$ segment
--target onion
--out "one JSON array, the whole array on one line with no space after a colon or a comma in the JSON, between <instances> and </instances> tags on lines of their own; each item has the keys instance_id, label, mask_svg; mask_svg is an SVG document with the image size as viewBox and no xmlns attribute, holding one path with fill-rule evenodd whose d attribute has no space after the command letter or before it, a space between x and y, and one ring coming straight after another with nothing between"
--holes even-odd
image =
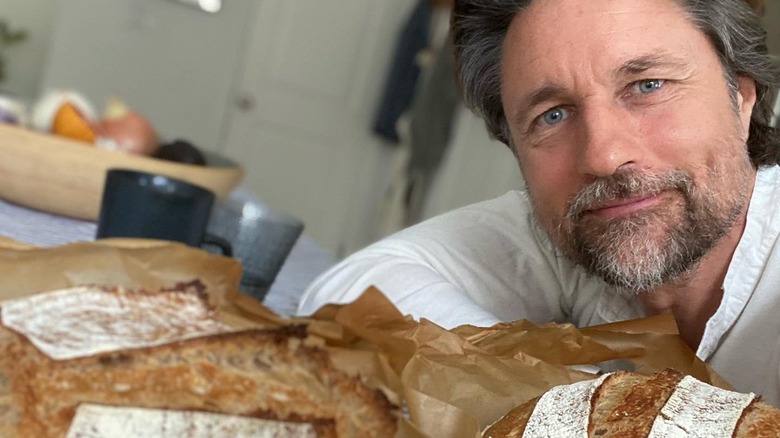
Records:
<instances>
[{"instance_id":1,"label":"onion","mask_svg":"<svg viewBox=\"0 0 780 438\"><path fill-rule=\"evenodd\" d=\"M101 146L136 154L150 155L156 151L159 141L155 130L146 118L134 111L129 111L122 115L106 118L100 120L95 124L95 128L99 136L98 143Z\"/></svg>"}]
</instances>

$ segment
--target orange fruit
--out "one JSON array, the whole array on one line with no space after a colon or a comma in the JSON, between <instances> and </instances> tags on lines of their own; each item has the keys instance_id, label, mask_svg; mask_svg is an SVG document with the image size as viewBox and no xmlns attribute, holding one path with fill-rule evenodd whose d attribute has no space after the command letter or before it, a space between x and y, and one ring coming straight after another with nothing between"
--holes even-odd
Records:
<instances>
[{"instance_id":1,"label":"orange fruit","mask_svg":"<svg viewBox=\"0 0 780 438\"><path fill-rule=\"evenodd\" d=\"M55 134L91 143L94 142L96 135L88 120L82 116L78 110L71 103L64 103L57 111L53 120L51 131Z\"/></svg>"}]
</instances>

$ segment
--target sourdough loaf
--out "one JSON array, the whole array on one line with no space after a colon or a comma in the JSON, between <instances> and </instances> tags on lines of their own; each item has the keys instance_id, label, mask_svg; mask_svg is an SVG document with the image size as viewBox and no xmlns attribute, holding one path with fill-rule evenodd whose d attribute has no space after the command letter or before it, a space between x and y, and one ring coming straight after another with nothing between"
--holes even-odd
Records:
<instances>
[{"instance_id":1,"label":"sourdough loaf","mask_svg":"<svg viewBox=\"0 0 780 438\"><path fill-rule=\"evenodd\" d=\"M333 367L326 351L305 344L305 328L295 327L268 330L260 329L212 333L213 326L205 318L199 322L206 332L194 334L183 327L176 329L163 324L165 332L181 339L162 343L151 342L149 346L91 350L84 356L66 350L65 355L56 358L46 353L48 346L31 342L31 337L0 323L0 437L65 437L80 404L162 409L173 411L190 412L194 418L198 412L277 420L293 423L309 423L319 437L393 437L396 427L395 409L380 392L365 386L358 377L349 376ZM120 327L126 342L128 324L91 324L89 333L108 345L112 344L111 335ZM146 306L146 320L161 319L150 306ZM71 333L68 343L76 345L84 340ZM108 328L108 332L98 336L94 330L101 326ZM50 325L58 326L58 316L52 313ZM121 294L118 290L97 288L109 294ZM137 297L142 302L155 294L146 293ZM146 336L156 331L146 327L142 332ZM134 307L131 301L122 301L123 306ZM139 334L130 330L133 339Z\"/></svg>"},{"instance_id":2,"label":"sourdough loaf","mask_svg":"<svg viewBox=\"0 0 780 438\"><path fill-rule=\"evenodd\" d=\"M611 373L592 380L552 388L543 395L515 408L484 431L484 438L558 437L576 437L669 438L673 437L780 438L780 410L765 403L753 394L743 394L714 387L670 369L649 376L626 372Z\"/></svg>"},{"instance_id":3,"label":"sourdough loaf","mask_svg":"<svg viewBox=\"0 0 780 438\"><path fill-rule=\"evenodd\" d=\"M15 333L25 333L25 338L54 359L119 349L126 347L168 342L202 334L223 332L231 328L215 319L214 307L209 301L204 285L197 279L157 291L129 290L119 287L83 286L58 290L13 300L4 301L0 307L3 316L0 326L0 409L0 437L14 437L16 425L19 421L21 406L12 399L12 374L19 369L24 358L15 356L21 338Z\"/></svg>"}]
</instances>

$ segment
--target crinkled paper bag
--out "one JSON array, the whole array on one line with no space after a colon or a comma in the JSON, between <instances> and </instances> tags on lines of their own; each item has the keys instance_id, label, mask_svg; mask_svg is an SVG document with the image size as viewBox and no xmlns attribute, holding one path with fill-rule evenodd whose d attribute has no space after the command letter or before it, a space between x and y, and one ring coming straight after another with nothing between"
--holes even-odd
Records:
<instances>
[{"instance_id":1,"label":"crinkled paper bag","mask_svg":"<svg viewBox=\"0 0 780 438\"><path fill-rule=\"evenodd\" d=\"M257 324L243 318L226 297L237 290L241 274L241 264L235 259L213 254L180 243L156 240L115 238L73 243L51 247L38 247L0 237L0 301L79 285L114 285L129 288L142 288L154 290L198 279L205 285L210 297L219 310L220 318L239 327Z\"/></svg>"},{"instance_id":2,"label":"crinkled paper bag","mask_svg":"<svg viewBox=\"0 0 780 438\"><path fill-rule=\"evenodd\" d=\"M594 377L576 368L585 365L622 365L647 373L673 367L709 382L726 385L680 341L672 318L659 317L581 329L568 324L535 324L525 321L498 324L491 327L463 326L447 330L425 319L417 321L402 313L378 290L371 288L354 302L344 305L327 305L308 318L287 318L277 315L252 298L236 292L241 270L238 261L176 243L134 239L113 239L69 244L50 248L39 248L0 238L0 300L82 284L106 284L153 289L198 279L204 283L224 318L237 325L270 326L306 323L313 340L330 351L337 366L354 373L360 373L372 385L383 389L394 402L406 407L407 418L402 422L398 436L416 438L477 437L483 428L518 404L537 396L552 386Z\"/></svg>"},{"instance_id":3,"label":"crinkled paper bag","mask_svg":"<svg viewBox=\"0 0 780 438\"><path fill-rule=\"evenodd\" d=\"M339 352L364 353L374 364L360 370L361 374L399 394L406 405L408 420L399 436L425 436L433 438L476 438L485 427L516 406L539 395L551 387L591 378L596 375L580 370L622 367L649 374L670 366L710 383L727 386L717 375L695 356L679 337L673 318L665 316L635 320L583 329L579 329L570 324L535 324L523 320L487 327L463 326L447 330L425 319L418 321L400 313L378 289L370 288L354 302L343 305L327 305L308 318L294 318L295 322L308 323L332 351L338 362ZM264 321L263 311L258 311L254 316Z\"/></svg>"}]
</instances>

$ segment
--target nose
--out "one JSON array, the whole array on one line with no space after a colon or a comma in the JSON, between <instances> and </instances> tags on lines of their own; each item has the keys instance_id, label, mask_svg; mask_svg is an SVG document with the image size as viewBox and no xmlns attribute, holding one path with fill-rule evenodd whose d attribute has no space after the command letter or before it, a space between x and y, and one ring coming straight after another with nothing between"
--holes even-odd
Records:
<instances>
[{"instance_id":1,"label":"nose","mask_svg":"<svg viewBox=\"0 0 780 438\"><path fill-rule=\"evenodd\" d=\"M602 103L591 104L582 108L579 121L579 132L577 170L582 175L590 177L603 177L611 175L619 169L636 164L640 150L638 142L638 132L634 129L626 111L615 103Z\"/></svg>"}]
</instances>

